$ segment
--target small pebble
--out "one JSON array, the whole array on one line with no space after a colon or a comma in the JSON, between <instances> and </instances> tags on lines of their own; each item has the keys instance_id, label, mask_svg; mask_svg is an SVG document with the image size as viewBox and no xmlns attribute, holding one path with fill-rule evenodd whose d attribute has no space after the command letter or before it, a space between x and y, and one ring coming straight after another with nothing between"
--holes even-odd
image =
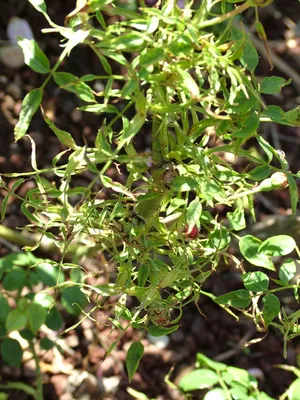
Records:
<instances>
[{"instance_id":1,"label":"small pebble","mask_svg":"<svg viewBox=\"0 0 300 400\"><path fill-rule=\"evenodd\" d=\"M19 85L14 82L10 82L7 86L6 89L7 94L11 95L15 100L17 100L21 99L22 95L22 91Z\"/></svg>"},{"instance_id":2,"label":"small pebble","mask_svg":"<svg viewBox=\"0 0 300 400\"><path fill-rule=\"evenodd\" d=\"M248 373L250 374L257 379L261 381L264 381L265 378L264 375L263 371L259 368L256 367L248 369Z\"/></svg>"},{"instance_id":3,"label":"small pebble","mask_svg":"<svg viewBox=\"0 0 300 400\"><path fill-rule=\"evenodd\" d=\"M82 118L82 112L76 108L72 110L71 114L71 118L74 122L78 123Z\"/></svg>"},{"instance_id":4,"label":"small pebble","mask_svg":"<svg viewBox=\"0 0 300 400\"><path fill-rule=\"evenodd\" d=\"M97 92L102 92L104 89L105 88L102 82L98 81L96 81L93 86L93 89Z\"/></svg>"},{"instance_id":5,"label":"small pebble","mask_svg":"<svg viewBox=\"0 0 300 400\"><path fill-rule=\"evenodd\" d=\"M170 343L170 339L169 336L166 335L157 337L149 334L148 333L147 337L149 341L159 349L165 349L168 345Z\"/></svg>"},{"instance_id":6,"label":"small pebble","mask_svg":"<svg viewBox=\"0 0 300 400\"><path fill-rule=\"evenodd\" d=\"M111 376L113 377L103 378L102 382L104 389L105 393L115 393L119 386L120 382L120 378L116 376Z\"/></svg>"}]
</instances>

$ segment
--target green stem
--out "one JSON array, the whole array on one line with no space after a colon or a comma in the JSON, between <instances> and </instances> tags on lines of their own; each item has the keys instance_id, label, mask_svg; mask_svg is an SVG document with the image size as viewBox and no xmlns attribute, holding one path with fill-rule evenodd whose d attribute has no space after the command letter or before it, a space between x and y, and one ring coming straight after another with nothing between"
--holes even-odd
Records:
<instances>
[{"instance_id":1,"label":"green stem","mask_svg":"<svg viewBox=\"0 0 300 400\"><path fill-rule=\"evenodd\" d=\"M198 27L199 29L218 24L223 22L241 13L253 5L248 1L233 10L227 13L211 19L205 21L199 24Z\"/></svg>"},{"instance_id":2,"label":"green stem","mask_svg":"<svg viewBox=\"0 0 300 400\"><path fill-rule=\"evenodd\" d=\"M13 229L0 225L0 237L4 239L13 244L17 245L21 247L30 247L36 245L40 239L40 235L36 234L31 234L27 232L19 232ZM87 246L74 243L69 246L66 252L66 256L74 255L76 250L76 254L91 254L97 251L98 247L97 246L89 248ZM58 252L58 248L55 244L55 241L47 238L43 237L40 242L39 248L37 249L43 253L50 254Z\"/></svg>"},{"instance_id":3,"label":"green stem","mask_svg":"<svg viewBox=\"0 0 300 400\"><path fill-rule=\"evenodd\" d=\"M259 187L258 187L250 190L238 193L231 196L226 200L229 202L233 200L237 200L236 199L251 195L255 194L259 192L260 192Z\"/></svg>"},{"instance_id":4,"label":"green stem","mask_svg":"<svg viewBox=\"0 0 300 400\"><path fill-rule=\"evenodd\" d=\"M55 65L54 66L51 70L49 74L41 86L41 89L44 89L47 84L50 80L56 71L57 70L64 59L68 54L70 50L68 46L66 46L62 53L61 53L59 58Z\"/></svg>"},{"instance_id":5,"label":"green stem","mask_svg":"<svg viewBox=\"0 0 300 400\"><path fill-rule=\"evenodd\" d=\"M36 366L36 373L37 375L36 380L36 384L37 386L35 399L38 400L43 400L43 379L41 371L38 357L35 350L33 341L31 341L29 342L31 353L32 351L33 356Z\"/></svg>"}]
</instances>

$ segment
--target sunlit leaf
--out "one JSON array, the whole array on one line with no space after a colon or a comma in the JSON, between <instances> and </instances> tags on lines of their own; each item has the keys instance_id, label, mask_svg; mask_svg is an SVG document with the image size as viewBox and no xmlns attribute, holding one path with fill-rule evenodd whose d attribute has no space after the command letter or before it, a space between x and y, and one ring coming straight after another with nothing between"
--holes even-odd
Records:
<instances>
[{"instance_id":1,"label":"sunlit leaf","mask_svg":"<svg viewBox=\"0 0 300 400\"><path fill-rule=\"evenodd\" d=\"M43 94L42 89L38 88L39 89L34 89L27 94L24 99L22 104L22 108L19 119L14 131L15 139L17 141L23 137L26 133L28 129L33 116L37 110L42 100L42 96Z\"/></svg>"},{"instance_id":2,"label":"sunlit leaf","mask_svg":"<svg viewBox=\"0 0 300 400\"><path fill-rule=\"evenodd\" d=\"M24 38L18 40L18 44L23 50L25 64L26 64L33 70L38 73L45 74L50 72L50 64L48 59L35 40L31 39L31 40Z\"/></svg>"}]
</instances>

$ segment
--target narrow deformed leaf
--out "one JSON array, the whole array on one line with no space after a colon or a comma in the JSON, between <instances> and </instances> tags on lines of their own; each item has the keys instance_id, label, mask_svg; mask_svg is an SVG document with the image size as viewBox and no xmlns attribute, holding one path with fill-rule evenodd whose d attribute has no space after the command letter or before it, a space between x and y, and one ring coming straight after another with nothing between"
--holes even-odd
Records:
<instances>
[{"instance_id":1,"label":"narrow deformed leaf","mask_svg":"<svg viewBox=\"0 0 300 400\"><path fill-rule=\"evenodd\" d=\"M27 94L24 99L22 104L22 108L19 119L14 131L15 141L17 141L25 135L27 131L33 116L37 110L42 100L43 93L41 88L37 88L39 89L34 89Z\"/></svg>"},{"instance_id":2,"label":"narrow deformed leaf","mask_svg":"<svg viewBox=\"0 0 300 400\"><path fill-rule=\"evenodd\" d=\"M76 150L77 148L77 146L75 142L70 133L67 132L56 127L54 123L44 114L43 115L44 119L50 128L55 134L61 143L67 147Z\"/></svg>"},{"instance_id":3,"label":"narrow deformed leaf","mask_svg":"<svg viewBox=\"0 0 300 400\"><path fill-rule=\"evenodd\" d=\"M130 346L126 356L126 367L128 375L128 376L130 383L139 365L139 363L144 353L144 347L142 343L140 342L133 342Z\"/></svg>"},{"instance_id":4,"label":"narrow deformed leaf","mask_svg":"<svg viewBox=\"0 0 300 400\"><path fill-rule=\"evenodd\" d=\"M288 180L290 197L291 201L292 211L292 216L294 217L296 215L298 202L299 199L298 190L297 184L294 178L291 174L287 174L287 178Z\"/></svg>"},{"instance_id":5,"label":"narrow deformed leaf","mask_svg":"<svg viewBox=\"0 0 300 400\"><path fill-rule=\"evenodd\" d=\"M264 296L262 300L263 304L263 315L266 325L268 326L273 319L277 316L280 311L280 302L278 298L273 294L266 294L268 295Z\"/></svg>"},{"instance_id":6,"label":"narrow deformed leaf","mask_svg":"<svg viewBox=\"0 0 300 400\"><path fill-rule=\"evenodd\" d=\"M79 110L95 113L116 113L117 115L118 111L117 109L114 105L110 104L94 104L92 105L84 106L79 108Z\"/></svg>"},{"instance_id":7,"label":"narrow deformed leaf","mask_svg":"<svg viewBox=\"0 0 300 400\"><path fill-rule=\"evenodd\" d=\"M149 276L149 266L147 264L143 264L145 265L140 266L138 272L138 285L139 287L143 287L145 284Z\"/></svg>"},{"instance_id":8,"label":"narrow deformed leaf","mask_svg":"<svg viewBox=\"0 0 300 400\"><path fill-rule=\"evenodd\" d=\"M38 73L45 74L50 72L50 64L48 59L35 40L31 39L22 38L18 40L18 44L22 49L24 57L25 64L29 66L33 70Z\"/></svg>"}]
</instances>

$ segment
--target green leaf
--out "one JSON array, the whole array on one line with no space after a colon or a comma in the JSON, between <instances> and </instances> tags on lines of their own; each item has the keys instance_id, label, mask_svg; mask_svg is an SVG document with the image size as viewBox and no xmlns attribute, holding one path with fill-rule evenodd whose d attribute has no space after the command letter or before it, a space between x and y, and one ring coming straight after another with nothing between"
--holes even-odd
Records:
<instances>
[{"instance_id":1,"label":"green leaf","mask_svg":"<svg viewBox=\"0 0 300 400\"><path fill-rule=\"evenodd\" d=\"M50 72L50 64L48 59L35 40L31 39L22 38L18 40L18 44L22 49L24 57L25 64L29 66L33 70L38 73L45 74Z\"/></svg>"},{"instance_id":2,"label":"green leaf","mask_svg":"<svg viewBox=\"0 0 300 400\"><path fill-rule=\"evenodd\" d=\"M262 298L263 306L263 315L266 325L268 326L273 319L279 314L280 310L280 302L278 298L274 295L272 294L268 294Z\"/></svg>"},{"instance_id":3,"label":"green leaf","mask_svg":"<svg viewBox=\"0 0 300 400\"><path fill-rule=\"evenodd\" d=\"M139 363L144 353L144 347L142 343L140 342L133 342L130 346L127 353L126 358L126 367L128 375L129 381L130 383L139 365Z\"/></svg>"},{"instance_id":4,"label":"green leaf","mask_svg":"<svg viewBox=\"0 0 300 400\"><path fill-rule=\"evenodd\" d=\"M131 32L123 35L121 35L114 39L110 41L109 46L109 48L113 48L117 50L131 51L132 48L136 48L142 46L144 42L144 37L140 34Z\"/></svg>"},{"instance_id":5,"label":"green leaf","mask_svg":"<svg viewBox=\"0 0 300 400\"><path fill-rule=\"evenodd\" d=\"M138 285L139 287L143 287L145 284L149 276L149 266L145 264L141 266L140 265L138 272Z\"/></svg>"},{"instance_id":6,"label":"green leaf","mask_svg":"<svg viewBox=\"0 0 300 400\"><path fill-rule=\"evenodd\" d=\"M4 289L9 291L20 290L25 286L28 284L27 275L26 271L22 268L16 266L7 273L6 274L3 281L3 285Z\"/></svg>"},{"instance_id":7,"label":"green leaf","mask_svg":"<svg viewBox=\"0 0 300 400\"><path fill-rule=\"evenodd\" d=\"M202 205L198 197L197 197L193 200L192 200L187 209L186 216L186 220L188 225L197 225L199 228L200 223L200 219L202 212Z\"/></svg>"},{"instance_id":8,"label":"green leaf","mask_svg":"<svg viewBox=\"0 0 300 400\"><path fill-rule=\"evenodd\" d=\"M40 305L45 309L47 310L50 309L54 302L54 298L48 294L43 292L38 292L40 293L35 294L33 300L36 303Z\"/></svg>"},{"instance_id":9,"label":"green leaf","mask_svg":"<svg viewBox=\"0 0 300 400\"><path fill-rule=\"evenodd\" d=\"M256 138L260 146L264 151L266 154L268 159L268 163L270 163L272 161L273 157L273 151L272 147L262 136L258 135L257 134Z\"/></svg>"},{"instance_id":10,"label":"green leaf","mask_svg":"<svg viewBox=\"0 0 300 400\"><path fill-rule=\"evenodd\" d=\"M178 67L177 66L176 71L180 78L180 82L183 87L187 90L190 96L194 99L198 98L199 96L199 88L197 84L191 75L186 71Z\"/></svg>"},{"instance_id":11,"label":"green leaf","mask_svg":"<svg viewBox=\"0 0 300 400\"><path fill-rule=\"evenodd\" d=\"M43 90L40 88L36 89L32 89L25 97L22 104L22 108L19 119L18 123L15 127L14 132L15 141L17 141L25 135L27 131L33 116L37 110L42 100Z\"/></svg>"},{"instance_id":12,"label":"green leaf","mask_svg":"<svg viewBox=\"0 0 300 400\"><path fill-rule=\"evenodd\" d=\"M170 186L173 190L181 192L190 191L195 189L199 186L197 181L194 179L190 177L180 176L176 176L171 182Z\"/></svg>"},{"instance_id":13,"label":"green leaf","mask_svg":"<svg viewBox=\"0 0 300 400\"><path fill-rule=\"evenodd\" d=\"M291 279L293 279L296 274L297 270L295 261L289 258L290 259L285 260L279 270L279 277L282 282L286 285L288 284Z\"/></svg>"},{"instance_id":14,"label":"green leaf","mask_svg":"<svg viewBox=\"0 0 300 400\"><path fill-rule=\"evenodd\" d=\"M249 71L254 72L257 66L259 61L258 54L256 50L251 41L246 41L244 45L244 51L241 60L242 65L249 70Z\"/></svg>"},{"instance_id":15,"label":"green leaf","mask_svg":"<svg viewBox=\"0 0 300 400\"><path fill-rule=\"evenodd\" d=\"M254 180L257 181L261 181L269 177L272 171L271 167L268 165L262 165L255 168L248 172L249 177Z\"/></svg>"},{"instance_id":16,"label":"green leaf","mask_svg":"<svg viewBox=\"0 0 300 400\"><path fill-rule=\"evenodd\" d=\"M178 34L173 42L172 41L168 47L168 51L171 51L172 54L179 57L185 57L186 54L190 54L193 50L193 43L190 38L186 35L185 34L181 34L178 38Z\"/></svg>"},{"instance_id":17,"label":"green leaf","mask_svg":"<svg viewBox=\"0 0 300 400\"><path fill-rule=\"evenodd\" d=\"M2 297L2 295L0 295L0 323L2 323L6 321L7 315L8 315L10 311L10 307L6 298Z\"/></svg>"},{"instance_id":18,"label":"green leaf","mask_svg":"<svg viewBox=\"0 0 300 400\"><path fill-rule=\"evenodd\" d=\"M164 59L164 50L161 48L155 48L151 49L147 49L147 51L140 55L140 65L143 66L151 65L155 64Z\"/></svg>"},{"instance_id":19,"label":"green leaf","mask_svg":"<svg viewBox=\"0 0 300 400\"><path fill-rule=\"evenodd\" d=\"M45 0L29 0L29 1L36 10L44 14L46 14L46 5L44 1Z\"/></svg>"},{"instance_id":20,"label":"green leaf","mask_svg":"<svg viewBox=\"0 0 300 400\"><path fill-rule=\"evenodd\" d=\"M84 106L79 108L79 110L95 113L113 113L118 114L118 110L117 109L114 105L110 104L94 104L92 105Z\"/></svg>"},{"instance_id":21,"label":"green leaf","mask_svg":"<svg viewBox=\"0 0 300 400\"><path fill-rule=\"evenodd\" d=\"M300 124L300 106L297 107L291 110L286 112L286 118L287 122L293 125L299 126Z\"/></svg>"},{"instance_id":22,"label":"green leaf","mask_svg":"<svg viewBox=\"0 0 300 400\"><path fill-rule=\"evenodd\" d=\"M291 201L292 211L292 216L294 217L296 215L298 202L298 190L296 182L294 178L291 174L287 174L287 178L288 180L290 197Z\"/></svg>"},{"instance_id":23,"label":"green leaf","mask_svg":"<svg viewBox=\"0 0 300 400\"><path fill-rule=\"evenodd\" d=\"M78 316L81 312L81 309L83 309L87 306L88 302L87 298L83 292L82 292L78 286L71 286L73 287L68 287L63 289L61 293L61 303L64 308L72 315Z\"/></svg>"},{"instance_id":24,"label":"green leaf","mask_svg":"<svg viewBox=\"0 0 300 400\"><path fill-rule=\"evenodd\" d=\"M223 363L215 361L209 358L203 354L201 353L197 353L196 356L196 366L199 367L207 367L216 371L220 371L225 370L227 369L227 365Z\"/></svg>"},{"instance_id":25,"label":"green leaf","mask_svg":"<svg viewBox=\"0 0 300 400\"><path fill-rule=\"evenodd\" d=\"M243 236L239 242L239 247L242 255L249 263L253 265L262 267L271 270L276 270L271 260L267 255L259 253L259 249L262 242L261 240L251 235Z\"/></svg>"},{"instance_id":26,"label":"green leaf","mask_svg":"<svg viewBox=\"0 0 300 400\"><path fill-rule=\"evenodd\" d=\"M219 388L215 388L206 393L206 394L203 399L204 400L227 400L228 398L228 396L224 389ZM239 400L243 400L241 399L239 398ZM247 398L248 400L248 397Z\"/></svg>"},{"instance_id":27,"label":"green leaf","mask_svg":"<svg viewBox=\"0 0 300 400\"><path fill-rule=\"evenodd\" d=\"M32 331L32 332L36 334L41 326L46 321L47 311L42 305L35 303L31 303L27 309L27 313L29 321L29 325Z\"/></svg>"},{"instance_id":28,"label":"green leaf","mask_svg":"<svg viewBox=\"0 0 300 400\"><path fill-rule=\"evenodd\" d=\"M13 309L15 310L10 311L7 317L5 325L7 331L21 330L22 329L26 326L28 319L26 312L27 311L22 311L18 309Z\"/></svg>"},{"instance_id":29,"label":"green leaf","mask_svg":"<svg viewBox=\"0 0 300 400\"><path fill-rule=\"evenodd\" d=\"M76 150L77 148L77 146L75 142L70 133L67 132L56 127L54 123L44 114L43 115L44 119L50 128L55 134L61 143L67 147Z\"/></svg>"},{"instance_id":30,"label":"green leaf","mask_svg":"<svg viewBox=\"0 0 300 400\"><path fill-rule=\"evenodd\" d=\"M227 213L227 217L229 224L230 228L236 231L242 230L245 229L246 225L246 223L244 214L244 210L242 201L239 201L238 203L238 207L233 211L235 212L229 212Z\"/></svg>"},{"instance_id":31,"label":"green leaf","mask_svg":"<svg viewBox=\"0 0 300 400\"><path fill-rule=\"evenodd\" d=\"M186 375L180 380L178 385L180 389L186 392L208 388L218 383L219 381L219 377L215 372L208 369L195 369Z\"/></svg>"},{"instance_id":32,"label":"green leaf","mask_svg":"<svg viewBox=\"0 0 300 400\"><path fill-rule=\"evenodd\" d=\"M49 350L55 346L54 342L49 339L50 338L45 337L40 340L40 345L43 350Z\"/></svg>"},{"instance_id":33,"label":"green leaf","mask_svg":"<svg viewBox=\"0 0 300 400\"><path fill-rule=\"evenodd\" d=\"M149 327L148 328L148 333L152 336L157 337L167 335L172 333L179 329L179 325L175 325L169 328L157 325L153 325Z\"/></svg>"},{"instance_id":34,"label":"green leaf","mask_svg":"<svg viewBox=\"0 0 300 400\"><path fill-rule=\"evenodd\" d=\"M80 99L86 102L95 102L94 94L91 88L84 82L80 80L80 78L70 73L64 72L56 72L53 76L56 83L60 88L76 94Z\"/></svg>"},{"instance_id":35,"label":"green leaf","mask_svg":"<svg viewBox=\"0 0 300 400\"><path fill-rule=\"evenodd\" d=\"M5 338L2 343L1 346L1 354L3 359L9 366L18 367L21 365L23 351L18 341L14 339L9 338Z\"/></svg>"},{"instance_id":36,"label":"green leaf","mask_svg":"<svg viewBox=\"0 0 300 400\"><path fill-rule=\"evenodd\" d=\"M300 398L300 378L298 378L292 383L288 389L288 400L299 400Z\"/></svg>"},{"instance_id":37,"label":"green leaf","mask_svg":"<svg viewBox=\"0 0 300 400\"><path fill-rule=\"evenodd\" d=\"M32 332L31 330L24 328L26 329L24 329L19 332L21 337L28 341L32 341L35 337L35 336Z\"/></svg>"},{"instance_id":38,"label":"green leaf","mask_svg":"<svg viewBox=\"0 0 300 400\"><path fill-rule=\"evenodd\" d=\"M289 254L296 248L296 244L294 239L291 237L287 235L277 235L279 236L274 236L267 239L259 246L258 251L259 252L264 254L268 256L284 256Z\"/></svg>"},{"instance_id":39,"label":"green leaf","mask_svg":"<svg viewBox=\"0 0 300 400\"><path fill-rule=\"evenodd\" d=\"M253 271L255 272L250 272L242 275L243 282L246 289L252 292L263 292L267 290L269 285L269 280L268 276L264 273L259 271Z\"/></svg>"},{"instance_id":40,"label":"green leaf","mask_svg":"<svg viewBox=\"0 0 300 400\"><path fill-rule=\"evenodd\" d=\"M272 121L280 123L285 120L285 113L280 107L272 105L270 105L264 110L263 114L270 118Z\"/></svg>"},{"instance_id":41,"label":"green leaf","mask_svg":"<svg viewBox=\"0 0 300 400\"><path fill-rule=\"evenodd\" d=\"M60 272L58 266L56 267L52 264L50 262L44 261L46 262L39 263L36 267L36 272L40 280L47 286L54 286L58 283L62 283L64 280L64 276L63 272Z\"/></svg>"},{"instance_id":42,"label":"green leaf","mask_svg":"<svg viewBox=\"0 0 300 400\"><path fill-rule=\"evenodd\" d=\"M288 85L291 81L291 79L287 80L281 77L273 76L271 77L265 77L262 81L260 87L261 93L266 94L272 94L279 93L284 86Z\"/></svg>"},{"instance_id":43,"label":"green leaf","mask_svg":"<svg viewBox=\"0 0 300 400\"><path fill-rule=\"evenodd\" d=\"M249 293L247 290L243 289L239 289L239 290L232 291L225 294L217 297L217 298L213 300L218 304L223 305L228 305L237 308L245 308L249 306L251 302L251 298Z\"/></svg>"},{"instance_id":44,"label":"green leaf","mask_svg":"<svg viewBox=\"0 0 300 400\"><path fill-rule=\"evenodd\" d=\"M147 194L138 196L137 201L137 203L135 207L135 212L140 216L145 219L147 219L156 214L160 208L162 201L164 196L160 193L151 193Z\"/></svg>"},{"instance_id":45,"label":"green leaf","mask_svg":"<svg viewBox=\"0 0 300 400\"><path fill-rule=\"evenodd\" d=\"M9 272L13 266L28 266L36 262L37 260L31 253L21 252L17 253L12 253L0 258L0 271L5 271Z\"/></svg>"},{"instance_id":46,"label":"green leaf","mask_svg":"<svg viewBox=\"0 0 300 400\"><path fill-rule=\"evenodd\" d=\"M227 247L230 243L231 240L230 235L228 231L225 227L219 226L217 226L213 232L209 235L209 245L218 249L223 249Z\"/></svg>"},{"instance_id":47,"label":"green leaf","mask_svg":"<svg viewBox=\"0 0 300 400\"><path fill-rule=\"evenodd\" d=\"M235 137L245 139L252 137L256 132L260 124L259 116L255 113L250 113L250 115L242 122L242 126L234 132Z\"/></svg>"},{"instance_id":48,"label":"green leaf","mask_svg":"<svg viewBox=\"0 0 300 400\"><path fill-rule=\"evenodd\" d=\"M54 331L58 331L62 327L63 323L63 319L61 315L56 307L52 307L48 314L47 315L45 323L47 327Z\"/></svg>"}]
</instances>

